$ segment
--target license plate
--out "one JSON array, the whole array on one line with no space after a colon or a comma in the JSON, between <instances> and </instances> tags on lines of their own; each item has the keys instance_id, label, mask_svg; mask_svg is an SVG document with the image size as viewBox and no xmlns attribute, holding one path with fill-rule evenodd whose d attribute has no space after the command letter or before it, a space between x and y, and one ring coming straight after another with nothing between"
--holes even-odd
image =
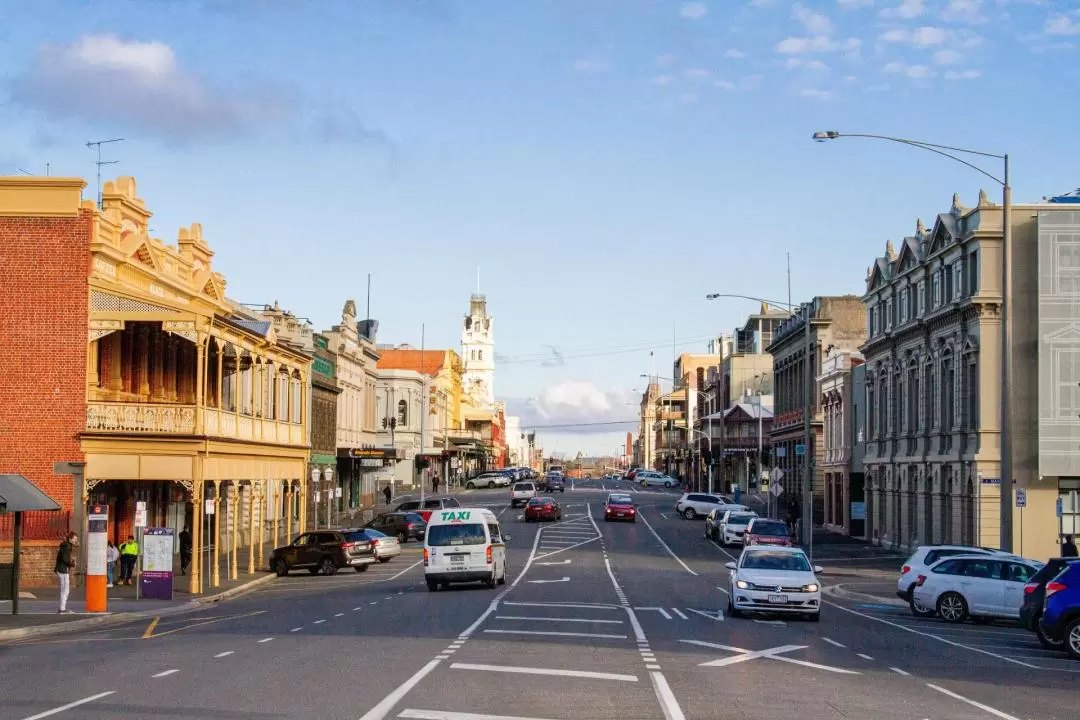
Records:
<instances>
[{"instance_id":1,"label":"license plate","mask_svg":"<svg viewBox=\"0 0 1080 720\"><path fill-rule=\"evenodd\" d=\"M788 604L788 595L769 595L768 600L769 604Z\"/></svg>"},{"instance_id":2,"label":"license plate","mask_svg":"<svg viewBox=\"0 0 1080 720\"><path fill-rule=\"evenodd\" d=\"M451 556L451 560L452 564L464 564L465 557L461 555L455 555Z\"/></svg>"},{"instance_id":3,"label":"license plate","mask_svg":"<svg viewBox=\"0 0 1080 720\"><path fill-rule=\"evenodd\" d=\"M625 517L625 514L623 513L616 513L617 517Z\"/></svg>"}]
</instances>

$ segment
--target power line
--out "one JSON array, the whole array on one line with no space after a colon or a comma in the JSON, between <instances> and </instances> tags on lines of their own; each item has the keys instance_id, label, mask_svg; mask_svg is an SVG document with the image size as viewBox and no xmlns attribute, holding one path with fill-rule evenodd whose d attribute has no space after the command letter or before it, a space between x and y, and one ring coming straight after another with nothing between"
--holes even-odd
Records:
<instances>
[{"instance_id":1,"label":"power line","mask_svg":"<svg viewBox=\"0 0 1080 720\"><path fill-rule=\"evenodd\" d=\"M539 425L522 425L523 429L535 430L536 429L569 428L606 426L617 425L638 424L640 421L640 417L623 421L612 421L592 422L574 423Z\"/></svg>"},{"instance_id":2,"label":"power line","mask_svg":"<svg viewBox=\"0 0 1080 720\"><path fill-rule=\"evenodd\" d=\"M540 364L560 359L564 360L637 353L647 351L671 348L673 343L665 342L657 344L639 346L623 349L586 351L575 354L563 354L557 358L551 354L540 356L533 358L526 356L512 356L498 359L497 364L503 365L524 364ZM697 338L692 338L675 344L676 347L683 347L693 345L705 340L709 340L715 337L710 335Z\"/></svg>"}]
</instances>

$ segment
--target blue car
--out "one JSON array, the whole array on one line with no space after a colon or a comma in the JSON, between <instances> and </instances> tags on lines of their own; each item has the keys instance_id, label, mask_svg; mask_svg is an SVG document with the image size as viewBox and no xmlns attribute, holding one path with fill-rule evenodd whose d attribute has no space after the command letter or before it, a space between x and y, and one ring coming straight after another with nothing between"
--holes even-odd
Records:
<instances>
[{"instance_id":1,"label":"blue car","mask_svg":"<svg viewBox=\"0 0 1080 720\"><path fill-rule=\"evenodd\" d=\"M1045 586L1046 597L1040 625L1044 633L1054 641L1063 643L1064 648L1072 659L1080 661L1080 561L1071 561L1061 573Z\"/></svg>"}]
</instances>

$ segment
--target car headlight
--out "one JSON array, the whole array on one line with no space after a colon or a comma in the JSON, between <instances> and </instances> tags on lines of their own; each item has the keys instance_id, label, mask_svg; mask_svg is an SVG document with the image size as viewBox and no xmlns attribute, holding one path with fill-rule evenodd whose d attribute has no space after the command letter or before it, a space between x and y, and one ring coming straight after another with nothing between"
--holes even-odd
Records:
<instances>
[{"instance_id":1,"label":"car headlight","mask_svg":"<svg viewBox=\"0 0 1080 720\"><path fill-rule=\"evenodd\" d=\"M736 580L736 587L740 589L747 590L752 587L750 583L742 580Z\"/></svg>"},{"instance_id":2,"label":"car headlight","mask_svg":"<svg viewBox=\"0 0 1080 720\"><path fill-rule=\"evenodd\" d=\"M802 589L803 592L809 592L811 593L820 591L819 585L816 583L812 583L805 585Z\"/></svg>"}]
</instances>

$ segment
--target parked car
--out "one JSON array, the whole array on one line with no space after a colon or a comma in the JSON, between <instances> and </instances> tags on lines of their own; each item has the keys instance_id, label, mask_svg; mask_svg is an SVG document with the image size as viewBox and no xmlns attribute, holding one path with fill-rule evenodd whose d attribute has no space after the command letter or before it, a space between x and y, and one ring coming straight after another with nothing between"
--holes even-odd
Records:
<instances>
[{"instance_id":1,"label":"parked car","mask_svg":"<svg viewBox=\"0 0 1080 720\"><path fill-rule=\"evenodd\" d=\"M746 531L751 521L758 517L756 513L750 512L728 510L721 515L717 524L718 533L718 541L724 546L730 545L743 544Z\"/></svg>"},{"instance_id":2,"label":"parked car","mask_svg":"<svg viewBox=\"0 0 1080 720\"><path fill-rule=\"evenodd\" d=\"M922 617L931 617L937 614L934 607L924 608L914 600L913 592L918 576L924 574L928 568L944 558L962 555L1011 555L1006 552L989 548L958 545L925 545L918 548L903 564L897 584L896 594L908 603L913 614Z\"/></svg>"},{"instance_id":3,"label":"parked car","mask_svg":"<svg viewBox=\"0 0 1080 720\"><path fill-rule=\"evenodd\" d=\"M756 545L787 546L793 546L787 525L782 521L759 517L751 519L743 534L743 545L747 548Z\"/></svg>"},{"instance_id":4,"label":"parked car","mask_svg":"<svg viewBox=\"0 0 1080 720\"><path fill-rule=\"evenodd\" d=\"M728 614L733 618L738 618L745 611L774 612L803 615L814 621L820 620L821 597L820 584L815 574L823 571L821 567L811 565L804 551L798 548L756 546L745 548L738 561L725 563L730 572Z\"/></svg>"},{"instance_id":5,"label":"parked car","mask_svg":"<svg viewBox=\"0 0 1080 720\"><path fill-rule=\"evenodd\" d=\"M358 531L362 533L371 541L373 553L378 562L383 563L389 562L392 558L401 555L401 545L397 538L383 533L372 528L364 528Z\"/></svg>"},{"instance_id":6,"label":"parked car","mask_svg":"<svg viewBox=\"0 0 1080 720\"><path fill-rule=\"evenodd\" d=\"M636 522L636 508L633 499L630 495L621 493L613 493L608 495L607 499L605 503L604 516L604 521L621 520L626 520L632 522Z\"/></svg>"},{"instance_id":7,"label":"parked car","mask_svg":"<svg viewBox=\"0 0 1080 720\"><path fill-rule=\"evenodd\" d=\"M1047 637L1054 641L1061 641L1068 655L1075 660L1080 660L1080 561L1073 560L1068 563L1067 567L1046 585L1046 596L1040 626Z\"/></svg>"},{"instance_id":8,"label":"parked car","mask_svg":"<svg viewBox=\"0 0 1080 720\"><path fill-rule=\"evenodd\" d=\"M495 472L481 473L476 477L469 479L466 483L466 489L474 489L480 487L484 487L491 489L498 487L508 487L511 482L510 477L504 473Z\"/></svg>"},{"instance_id":9,"label":"parked car","mask_svg":"<svg viewBox=\"0 0 1080 720\"><path fill-rule=\"evenodd\" d=\"M416 512L391 512L378 515L364 526L377 530L382 533L396 537L401 544L406 543L412 539L423 541L426 529L426 523L422 515Z\"/></svg>"},{"instance_id":10,"label":"parked car","mask_svg":"<svg viewBox=\"0 0 1080 720\"><path fill-rule=\"evenodd\" d=\"M651 485L662 485L666 488L672 488L679 484L677 480L669 476L653 471L639 471L634 475L634 480L640 482L643 487L647 487Z\"/></svg>"},{"instance_id":11,"label":"parked car","mask_svg":"<svg viewBox=\"0 0 1080 720\"><path fill-rule=\"evenodd\" d=\"M982 622L997 618L1018 620L1024 596L1024 587L1041 568L1043 563L1013 557L980 554L949 557L940 560L917 577L913 597L922 608L935 608L937 615L947 622L960 623L970 619Z\"/></svg>"},{"instance_id":12,"label":"parked car","mask_svg":"<svg viewBox=\"0 0 1080 720\"><path fill-rule=\"evenodd\" d=\"M526 502L524 514L524 520L528 522L548 520L557 521L562 519L562 514L561 507L552 497L534 497Z\"/></svg>"},{"instance_id":13,"label":"parked car","mask_svg":"<svg viewBox=\"0 0 1080 720\"><path fill-rule=\"evenodd\" d=\"M1020 611L1020 622L1022 626L1031 631L1035 632L1038 639L1044 648L1052 650L1064 650L1064 642L1051 640L1043 631L1040 622L1046 597L1046 586L1060 574L1068 566L1069 558L1052 558L1046 565L1035 574L1024 587L1024 599Z\"/></svg>"},{"instance_id":14,"label":"parked car","mask_svg":"<svg viewBox=\"0 0 1080 720\"><path fill-rule=\"evenodd\" d=\"M748 511L748 507L744 505L737 505L728 498L723 496L701 493L684 493L676 503L675 512L680 514L687 519L694 519L698 517L706 517L713 509Z\"/></svg>"},{"instance_id":15,"label":"parked car","mask_svg":"<svg viewBox=\"0 0 1080 720\"><path fill-rule=\"evenodd\" d=\"M432 512L436 510L461 507L459 501L451 497L433 497L425 499L422 503L418 500L406 500L402 502L395 508L394 512L415 512L420 514L425 523L429 522Z\"/></svg>"},{"instance_id":16,"label":"parked car","mask_svg":"<svg viewBox=\"0 0 1080 720\"><path fill-rule=\"evenodd\" d=\"M352 567L358 572L366 571L368 566L376 561L372 539L368 537L363 530L324 530L300 534L291 544L275 549L271 554L270 567L279 576L284 576L295 569L306 569L312 574L335 575L340 568Z\"/></svg>"}]
</instances>

